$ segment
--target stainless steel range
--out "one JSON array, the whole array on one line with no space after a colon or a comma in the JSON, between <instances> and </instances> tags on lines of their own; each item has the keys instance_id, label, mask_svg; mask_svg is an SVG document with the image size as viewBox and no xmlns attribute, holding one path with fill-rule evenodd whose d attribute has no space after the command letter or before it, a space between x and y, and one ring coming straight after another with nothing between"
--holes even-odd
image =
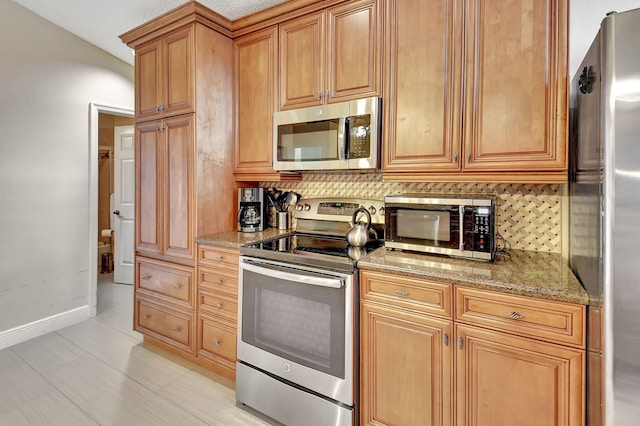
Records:
<instances>
[{"instance_id":1,"label":"stainless steel range","mask_svg":"<svg viewBox=\"0 0 640 426\"><path fill-rule=\"evenodd\" d=\"M308 199L300 202L294 214L297 224L295 233L240 247L239 312L237 351L236 396L238 401L286 425L322 426L327 425L352 425L356 423L356 408L358 392L358 281L356 263L358 259L383 245L384 205L382 201L357 199ZM360 207L368 208L379 238L362 247L350 247L345 238L354 210Z\"/></svg>"}]
</instances>

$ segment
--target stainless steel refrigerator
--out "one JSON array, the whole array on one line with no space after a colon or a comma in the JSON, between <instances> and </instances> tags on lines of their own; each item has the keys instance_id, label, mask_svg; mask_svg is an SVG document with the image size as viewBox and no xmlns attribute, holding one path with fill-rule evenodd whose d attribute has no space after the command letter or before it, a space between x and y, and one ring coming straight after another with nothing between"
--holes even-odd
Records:
<instances>
[{"instance_id":1,"label":"stainless steel refrigerator","mask_svg":"<svg viewBox=\"0 0 640 426\"><path fill-rule=\"evenodd\" d=\"M623 426L640 424L640 9L630 11L606 16L602 21L600 30L572 81L570 92L570 175L569 179L570 227L570 264L590 296L587 342L587 425Z\"/></svg>"}]
</instances>

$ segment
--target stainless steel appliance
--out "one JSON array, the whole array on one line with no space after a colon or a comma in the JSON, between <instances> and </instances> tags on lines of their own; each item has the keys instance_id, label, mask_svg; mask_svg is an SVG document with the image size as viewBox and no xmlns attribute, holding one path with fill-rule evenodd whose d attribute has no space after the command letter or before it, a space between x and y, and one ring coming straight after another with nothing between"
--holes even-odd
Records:
<instances>
[{"instance_id":1,"label":"stainless steel appliance","mask_svg":"<svg viewBox=\"0 0 640 426\"><path fill-rule=\"evenodd\" d=\"M385 244L387 248L415 251L484 260L494 260L496 251L495 206L494 200L490 198L458 198L432 197L422 193L385 196Z\"/></svg>"},{"instance_id":2,"label":"stainless steel appliance","mask_svg":"<svg viewBox=\"0 0 640 426\"><path fill-rule=\"evenodd\" d=\"M640 283L638 268L638 243L640 236L638 217L640 210L640 34L640 9L604 17L599 31L571 84L570 131L570 262L575 273L589 294L587 345L587 425L637 425L640 420Z\"/></svg>"},{"instance_id":3,"label":"stainless steel appliance","mask_svg":"<svg viewBox=\"0 0 640 426\"><path fill-rule=\"evenodd\" d=\"M380 98L373 97L321 106L274 112L274 159L273 166L275 170L286 171L327 170L358 170L379 168L380 123L381 105Z\"/></svg>"},{"instance_id":4,"label":"stainless steel appliance","mask_svg":"<svg viewBox=\"0 0 640 426\"><path fill-rule=\"evenodd\" d=\"M266 217L267 212L264 192L264 188L238 188L238 214L237 218L238 226L238 230L244 232L256 232L263 231L265 227Z\"/></svg>"},{"instance_id":5,"label":"stainless steel appliance","mask_svg":"<svg viewBox=\"0 0 640 426\"><path fill-rule=\"evenodd\" d=\"M359 258L382 246L382 240L374 241L363 247L349 247L345 238L354 210L363 205L371 212L373 226L383 227L382 201L341 199L307 199L299 203L294 213L297 225L293 234L246 245L241 248L239 283L239 314L237 347L236 396L237 400L288 426L352 425L356 423L355 413L358 394L358 280L356 263Z\"/></svg>"}]
</instances>

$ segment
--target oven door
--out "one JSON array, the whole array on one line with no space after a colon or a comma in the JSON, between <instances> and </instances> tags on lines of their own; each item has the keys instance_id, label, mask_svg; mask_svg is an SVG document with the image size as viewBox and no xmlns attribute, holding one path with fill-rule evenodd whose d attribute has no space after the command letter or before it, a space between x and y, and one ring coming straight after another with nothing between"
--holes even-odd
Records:
<instances>
[{"instance_id":1,"label":"oven door","mask_svg":"<svg viewBox=\"0 0 640 426\"><path fill-rule=\"evenodd\" d=\"M287 381L348 405L354 405L354 320L354 275L252 258L240 257L239 308L237 356L239 361L257 368Z\"/></svg>"}]
</instances>

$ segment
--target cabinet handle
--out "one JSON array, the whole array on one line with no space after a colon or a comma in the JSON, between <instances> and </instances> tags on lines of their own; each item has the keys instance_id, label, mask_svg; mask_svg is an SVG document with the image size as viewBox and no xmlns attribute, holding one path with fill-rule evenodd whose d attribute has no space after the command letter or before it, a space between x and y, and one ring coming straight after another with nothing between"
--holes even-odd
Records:
<instances>
[{"instance_id":1,"label":"cabinet handle","mask_svg":"<svg viewBox=\"0 0 640 426\"><path fill-rule=\"evenodd\" d=\"M317 99L320 100L322 96L322 95L321 91L318 91L317 94Z\"/></svg>"},{"instance_id":2,"label":"cabinet handle","mask_svg":"<svg viewBox=\"0 0 640 426\"><path fill-rule=\"evenodd\" d=\"M141 317L145 320L148 320L151 316L148 314L146 314Z\"/></svg>"},{"instance_id":3,"label":"cabinet handle","mask_svg":"<svg viewBox=\"0 0 640 426\"><path fill-rule=\"evenodd\" d=\"M468 152L466 158L468 163L469 161L470 163L471 158L471 154L472 153Z\"/></svg>"},{"instance_id":4,"label":"cabinet handle","mask_svg":"<svg viewBox=\"0 0 640 426\"><path fill-rule=\"evenodd\" d=\"M328 100L329 98L330 92L327 88L327 90L325 90L325 100Z\"/></svg>"},{"instance_id":5,"label":"cabinet handle","mask_svg":"<svg viewBox=\"0 0 640 426\"><path fill-rule=\"evenodd\" d=\"M449 342L449 338L447 334L448 333L444 333L443 338L443 342L445 346L448 346Z\"/></svg>"},{"instance_id":6,"label":"cabinet handle","mask_svg":"<svg viewBox=\"0 0 640 426\"><path fill-rule=\"evenodd\" d=\"M221 342L221 340L219 339L214 339L214 343L216 346L220 346Z\"/></svg>"},{"instance_id":7,"label":"cabinet handle","mask_svg":"<svg viewBox=\"0 0 640 426\"><path fill-rule=\"evenodd\" d=\"M216 260L221 261L223 260L223 256L219 255L217 255L213 258Z\"/></svg>"},{"instance_id":8,"label":"cabinet handle","mask_svg":"<svg viewBox=\"0 0 640 426\"><path fill-rule=\"evenodd\" d=\"M456 151L453 156L453 162L457 163L458 161L458 154Z\"/></svg>"},{"instance_id":9,"label":"cabinet handle","mask_svg":"<svg viewBox=\"0 0 640 426\"><path fill-rule=\"evenodd\" d=\"M213 281L215 284L222 285L223 283L221 279L220 279L216 279Z\"/></svg>"},{"instance_id":10,"label":"cabinet handle","mask_svg":"<svg viewBox=\"0 0 640 426\"><path fill-rule=\"evenodd\" d=\"M516 312L512 311L511 311L504 314L508 317L515 319L520 319L524 318L524 316Z\"/></svg>"},{"instance_id":11,"label":"cabinet handle","mask_svg":"<svg viewBox=\"0 0 640 426\"><path fill-rule=\"evenodd\" d=\"M174 285L175 290L176 289L180 289L183 285L180 283L178 283Z\"/></svg>"},{"instance_id":12,"label":"cabinet handle","mask_svg":"<svg viewBox=\"0 0 640 426\"><path fill-rule=\"evenodd\" d=\"M172 329L174 332L179 332L181 331L181 327L176 327Z\"/></svg>"},{"instance_id":13,"label":"cabinet handle","mask_svg":"<svg viewBox=\"0 0 640 426\"><path fill-rule=\"evenodd\" d=\"M141 279L145 281L147 281L151 279L153 277L150 275L144 275Z\"/></svg>"},{"instance_id":14,"label":"cabinet handle","mask_svg":"<svg viewBox=\"0 0 640 426\"><path fill-rule=\"evenodd\" d=\"M162 104L159 106L159 110L162 111L166 110L165 109L165 105L163 104Z\"/></svg>"},{"instance_id":15,"label":"cabinet handle","mask_svg":"<svg viewBox=\"0 0 640 426\"><path fill-rule=\"evenodd\" d=\"M457 341L459 349L463 349L463 339L460 335L460 337L458 337Z\"/></svg>"},{"instance_id":16,"label":"cabinet handle","mask_svg":"<svg viewBox=\"0 0 640 426\"><path fill-rule=\"evenodd\" d=\"M155 112L159 112L159 105L156 105L155 108Z\"/></svg>"},{"instance_id":17,"label":"cabinet handle","mask_svg":"<svg viewBox=\"0 0 640 426\"><path fill-rule=\"evenodd\" d=\"M408 292L404 290L396 290L395 293L400 296L407 296L408 294Z\"/></svg>"},{"instance_id":18,"label":"cabinet handle","mask_svg":"<svg viewBox=\"0 0 640 426\"><path fill-rule=\"evenodd\" d=\"M216 308L221 309L223 308L221 307L223 307L221 303L217 303L215 306Z\"/></svg>"}]
</instances>

